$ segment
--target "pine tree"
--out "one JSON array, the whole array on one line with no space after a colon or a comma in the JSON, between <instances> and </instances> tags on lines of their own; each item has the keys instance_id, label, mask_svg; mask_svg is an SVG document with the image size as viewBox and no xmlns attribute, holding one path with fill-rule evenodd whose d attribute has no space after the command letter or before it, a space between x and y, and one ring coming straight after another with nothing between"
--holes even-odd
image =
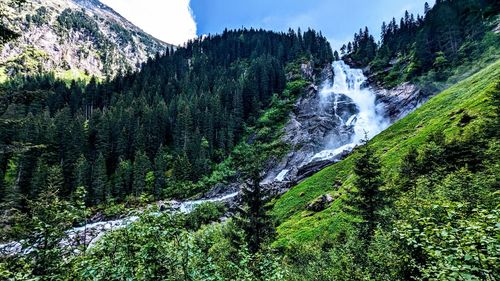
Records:
<instances>
[{"instance_id":1,"label":"pine tree","mask_svg":"<svg viewBox=\"0 0 500 281\"><path fill-rule=\"evenodd\" d=\"M173 172L174 178L179 181L187 181L191 179L192 175L192 166L188 158L186 153L180 153L176 158L175 163L174 161Z\"/></svg>"},{"instance_id":2,"label":"pine tree","mask_svg":"<svg viewBox=\"0 0 500 281\"><path fill-rule=\"evenodd\" d=\"M428 14L430 10L430 6L428 2L425 2L424 7L424 15L427 15Z\"/></svg>"},{"instance_id":3,"label":"pine tree","mask_svg":"<svg viewBox=\"0 0 500 281\"><path fill-rule=\"evenodd\" d=\"M142 151L137 151L133 164L133 184L132 188L135 195L138 196L146 192L150 192L146 188L146 177L148 173L152 170L151 163L149 159L146 154Z\"/></svg>"},{"instance_id":4,"label":"pine tree","mask_svg":"<svg viewBox=\"0 0 500 281\"><path fill-rule=\"evenodd\" d=\"M154 160L154 166L155 180L153 192L156 198L159 198L162 190L166 187L167 181L167 173L171 165L173 160L167 149L161 146L158 151Z\"/></svg>"},{"instance_id":5,"label":"pine tree","mask_svg":"<svg viewBox=\"0 0 500 281\"><path fill-rule=\"evenodd\" d=\"M44 156L42 156L38 158L36 168L33 174L31 182L31 190L29 196L31 198L37 198L40 193L45 189L46 189L47 185L48 169L47 170L48 164Z\"/></svg>"},{"instance_id":6,"label":"pine tree","mask_svg":"<svg viewBox=\"0 0 500 281\"><path fill-rule=\"evenodd\" d=\"M383 205L382 194L380 189L383 184L380 161L372 147L369 146L367 140L365 140L360 151L360 155L356 160L353 169L356 176L354 183L358 190L357 205L366 225L365 231L371 236L375 228L377 220L377 210Z\"/></svg>"},{"instance_id":7,"label":"pine tree","mask_svg":"<svg viewBox=\"0 0 500 281\"><path fill-rule=\"evenodd\" d=\"M105 203L109 197L108 180L106 172L106 166L104 157L101 152L95 162L92 166L91 186L92 194L91 192L92 201L97 204Z\"/></svg>"},{"instance_id":8,"label":"pine tree","mask_svg":"<svg viewBox=\"0 0 500 281\"><path fill-rule=\"evenodd\" d=\"M496 82L496 84L493 88L490 99L495 114L492 121L489 129L488 130L491 135L495 137L500 139L500 82Z\"/></svg>"},{"instance_id":9,"label":"pine tree","mask_svg":"<svg viewBox=\"0 0 500 281\"><path fill-rule=\"evenodd\" d=\"M121 160L118 165L114 177L114 187L112 193L114 197L118 199L123 200L127 194L131 194L132 190L133 166L129 160Z\"/></svg>"},{"instance_id":10,"label":"pine tree","mask_svg":"<svg viewBox=\"0 0 500 281\"><path fill-rule=\"evenodd\" d=\"M404 157L403 157L401 165L401 169L399 173L401 175L398 177L402 180L401 185L405 192L409 190L416 187L416 179L419 173L418 152L416 148L412 147ZM416 189L414 195L416 198Z\"/></svg>"},{"instance_id":11,"label":"pine tree","mask_svg":"<svg viewBox=\"0 0 500 281\"><path fill-rule=\"evenodd\" d=\"M268 213L269 208L266 204L266 201L269 197L263 191L260 185L262 180L261 171L265 168L266 156L257 142L252 145L245 144L241 147L235 160L244 178L249 180L243 189L242 199L244 206L240 210L236 220L238 225L244 232L245 236L245 240L251 252L255 253L259 251L264 243L272 238L274 233L274 227L271 219Z\"/></svg>"},{"instance_id":12,"label":"pine tree","mask_svg":"<svg viewBox=\"0 0 500 281\"><path fill-rule=\"evenodd\" d=\"M58 188L62 188L63 184L62 171L61 167L57 166L53 166L49 169L48 186L40 195L36 200L29 201L30 219L28 223L30 229L34 229L29 234L27 245L32 247L28 255L33 264L33 272L34 276L40 276L44 278L48 276L57 276L57 274L61 274L64 270L61 264L65 258L63 250L59 244L60 240L64 237L66 230L70 228L74 217L71 206L65 201L60 199L58 192Z\"/></svg>"},{"instance_id":13,"label":"pine tree","mask_svg":"<svg viewBox=\"0 0 500 281\"><path fill-rule=\"evenodd\" d=\"M340 60L340 58L339 54L337 50L335 50L334 53L334 60L336 61Z\"/></svg>"},{"instance_id":14,"label":"pine tree","mask_svg":"<svg viewBox=\"0 0 500 281\"><path fill-rule=\"evenodd\" d=\"M87 160L83 154L78 158L75 169L76 185L77 186L83 186L87 188L88 188L89 179L90 173L90 168Z\"/></svg>"}]
</instances>

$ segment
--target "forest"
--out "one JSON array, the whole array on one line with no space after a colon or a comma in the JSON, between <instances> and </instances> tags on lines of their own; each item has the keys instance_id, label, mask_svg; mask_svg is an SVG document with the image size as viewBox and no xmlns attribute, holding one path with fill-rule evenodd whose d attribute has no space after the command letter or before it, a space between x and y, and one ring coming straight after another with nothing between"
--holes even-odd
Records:
<instances>
[{"instance_id":1,"label":"forest","mask_svg":"<svg viewBox=\"0 0 500 281\"><path fill-rule=\"evenodd\" d=\"M32 76L17 76L0 85L0 242L21 241L21 254L3 254L0 246L0 280L11 280L499 280L500 255L500 68L499 1L489 0L438 0L433 7L426 3L424 15L405 14L401 20L382 24L380 42L365 28L356 33L353 40L335 52L323 34L314 30L279 32L242 28L190 41L183 47L165 50L143 64L140 71L121 73L114 78L67 81L48 73ZM291 149L282 140L282 131L299 97L322 81L323 69L339 58L354 67L363 68L371 84L388 89L409 81L434 94L432 98L371 140L366 139L347 156L294 185L278 197L262 186L262 170ZM155 203L161 200L195 198L219 184L236 182L242 184L241 202L230 210L222 203L203 203L189 212L165 212ZM85 226L97 212L109 220L132 214L138 218L131 225L111 231L94 244L63 244L68 229ZM1 40L11 40L16 34L2 33ZM61 24L80 25L67 19ZM303 73L306 65L311 66L311 73Z\"/></svg>"},{"instance_id":2,"label":"forest","mask_svg":"<svg viewBox=\"0 0 500 281\"><path fill-rule=\"evenodd\" d=\"M63 183L60 194L68 199L80 185L88 191L86 204L95 205L113 201L122 202L127 195L147 194L159 198L178 196L187 197L203 190L193 183L209 176L215 165L221 163L242 138L245 126L253 124L264 109L268 107L274 95L281 100L286 82L285 66L293 62L312 59L316 67L330 63L333 59L331 49L325 38L311 30L304 32L274 33L261 30L235 30L191 42L185 47L174 52L170 50L145 64L140 72L125 74L109 81L90 80L88 84L76 81L68 83L48 75L15 79L3 85L1 108L2 123L1 132L1 173L0 197L13 206L24 208L26 200L37 198L50 176L59 177Z\"/></svg>"},{"instance_id":3,"label":"forest","mask_svg":"<svg viewBox=\"0 0 500 281\"><path fill-rule=\"evenodd\" d=\"M488 30L488 18L496 16L499 8L498 1L485 0L481 1L457 0L436 1L432 9L427 2L424 8L424 15L414 15L406 11L404 16L398 22L395 17L389 23L383 22L381 29L381 41L377 44L367 28L361 29L354 36L354 40L343 46L340 51L340 56L351 59L357 65L364 67L369 66L374 75L374 79L381 84L391 87L410 80L423 80L422 82L444 81L453 74L453 70L462 65L480 58L483 53L488 51L488 47L499 42L491 35L485 36Z\"/></svg>"}]
</instances>

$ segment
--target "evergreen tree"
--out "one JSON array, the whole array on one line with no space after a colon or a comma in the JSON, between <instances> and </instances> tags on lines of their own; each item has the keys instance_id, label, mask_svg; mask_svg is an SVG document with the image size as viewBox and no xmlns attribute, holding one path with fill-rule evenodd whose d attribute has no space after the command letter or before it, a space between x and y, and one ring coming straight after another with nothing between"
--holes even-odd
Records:
<instances>
[{"instance_id":1,"label":"evergreen tree","mask_svg":"<svg viewBox=\"0 0 500 281\"><path fill-rule=\"evenodd\" d=\"M91 189L92 191L91 196L93 203L98 204L105 203L109 197L108 180L106 172L106 166L104 157L101 152L95 162L92 166L91 179Z\"/></svg>"},{"instance_id":2,"label":"evergreen tree","mask_svg":"<svg viewBox=\"0 0 500 281\"><path fill-rule=\"evenodd\" d=\"M427 15L430 10L430 6L428 2L425 2L424 7L424 14Z\"/></svg>"},{"instance_id":3,"label":"evergreen tree","mask_svg":"<svg viewBox=\"0 0 500 281\"><path fill-rule=\"evenodd\" d=\"M191 179L192 175L192 168L191 163L190 163L186 153L181 153L183 154L178 155L175 161L173 169L173 174L176 180L183 181L187 181Z\"/></svg>"},{"instance_id":4,"label":"evergreen tree","mask_svg":"<svg viewBox=\"0 0 500 281\"><path fill-rule=\"evenodd\" d=\"M61 238L65 236L65 232L71 225L73 221L74 215L71 210L71 206L67 202L60 199L58 195L58 188L63 187L63 178L61 174L61 167L54 166L49 169L48 184L47 188L43 191L37 199L29 202L30 215L29 228L34 230L29 235L26 247L32 247L28 254L32 263L33 275L42 277L43 280L50 280L63 273L64 269L61 265L66 253L62 249L59 244Z\"/></svg>"},{"instance_id":5,"label":"evergreen tree","mask_svg":"<svg viewBox=\"0 0 500 281\"><path fill-rule=\"evenodd\" d=\"M418 153L417 149L412 147L405 156L404 156L402 160L400 173L401 185L404 189L405 192L411 189L416 187L416 180L419 174L419 170ZM416 189L415 192L416 193Z\"/></svg>"},{"instance_id":6,"label":"evergreen tree","mask_svg":"<svg viewBox=\"0 0 500 281\"><path fill-rule=\"evenodd\" d=\"M133 166L130 160L121 160L118 165L117 169L115 173L115 179L113 191L115 199L116 198L123 200L126 194L132 194L133 172Z\"/></svg>"},{"instance_id":7,"label":"evergreen tree","mask_svg":"<svg viewBox=\"0 0 500 281\"><path fill-rule=\"evenodd\" d=\"M135 195L138 196L144 193L151 193L153 190L147 190L146 185L146 177L148 173L152 170L151 163L149 159L146 154L142 151L137 151L133 164L133 184L132 188Z\"/></svg>"},{"instance_id":8,"label":"evergreen tree","mask_svg":"<svg viewBox=\"0 0 500 281\"><path fill-rule=\"evenodd\" d=\"M500 139L500 82L497 82L495 86L493 88L491 94L490 101L491 99L491 104L493 107L495 115L494 116L489 129L490 134Z\"/></svg>"},{"instance_id":9,"label":"evergreen tree","mask_svg":"<svg viewBox=\"0 0 500 281\"><path fill-rule=\"evenodd\" d=\"M236 157L235 161L240 168L243 176L248 181L243 190L242 200L244 205L239 211L237 219L237 225L245 232L245 240L250 251L254 253L258 252L261 248L263 243L272 239L274 232L274 227L271 219L268 214L269 206L266 205L269 196L265 194L260 184L262 180L261 172L265 167L267 157L263 152L258 143L251 145L244 145L240 148L239 153Z\"/></svg>"},{"instance_id":10,"label":"evergreen tree","mask_svg":"<svg viewBox=\"0 0 500 281\"><path fill-rule=\"evenodd\" d=\"M356 203L365 222L367 234L371 236L375 228L377 220L377 211L383 204L382 193L380 190L383 184L380 161L372 147L369 146L367 140L365 140L360 151L360 155L355 161L353 170L356 176L354 184L358 190L357 202Z\"/></svg>"}]
</instances>

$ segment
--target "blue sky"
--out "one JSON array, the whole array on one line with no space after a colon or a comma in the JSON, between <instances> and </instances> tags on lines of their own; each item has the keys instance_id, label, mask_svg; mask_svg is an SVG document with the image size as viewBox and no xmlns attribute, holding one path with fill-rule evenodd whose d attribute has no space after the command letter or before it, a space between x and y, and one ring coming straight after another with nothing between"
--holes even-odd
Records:
<instances>
[{"instance_id":1,"label":"blue sky","mask_svg":"<svg viewBox=\"0 0 500 281\"><path fill-rule=\"evenodd\" d=\"M398 19L403 16L405 10L422 14L425 0L297 0L283 0L279 1L261 0L242 1L236 0L191 0L191 6L197 26L197 35L221 32L225 28L254 27L282 31L286 30L290 27L306 29L309 27L321 31L330 41L335 49L352 38L353 34L361 27L368 26L371 32L378 38L382 21L389 21L394 16ZM433 4L433 0L428 3Z\"/></svg>"},{"instance_id":2,"label":"blue sky","mask_svg":"<svg viewBox=\"0 0 500 281\"><path fill-rule=\"evenodd\" d=\"M181 45L188 40L201 35L220 33L226 28L231 29L245 27L261 28L278 31L286 31L290 27L296 29L300 27L304 30L310 27L323 33L330 41L335 49L352 39L354 33L366 25L378 39L382 21L390 21L394 15L398 20L403 15L405 10L415 13L423 13L425 0L279 0L133 0L101 0L148 33L166 42ZM434 0L428 0L432 6Z\"/></svg>"}]
</instances>

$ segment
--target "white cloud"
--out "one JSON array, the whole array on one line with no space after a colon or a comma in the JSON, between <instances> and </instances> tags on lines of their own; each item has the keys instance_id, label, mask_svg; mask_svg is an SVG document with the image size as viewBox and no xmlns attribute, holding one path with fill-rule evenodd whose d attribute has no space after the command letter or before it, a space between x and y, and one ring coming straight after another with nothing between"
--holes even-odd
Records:
<instances>
[{"instance_id":1,"label":"white cloud","mask_svg":"<svg viewBox=\"0 0 500 281\"><path fill-rule=\"evenodd\" d=\"M190 0L102 0L100 1L109 6L133 23L145 31L159 39L171 44L181 45L188 40L196 37L196 24L193 13L190 8Z\"/></svg>"}]
</instances>

